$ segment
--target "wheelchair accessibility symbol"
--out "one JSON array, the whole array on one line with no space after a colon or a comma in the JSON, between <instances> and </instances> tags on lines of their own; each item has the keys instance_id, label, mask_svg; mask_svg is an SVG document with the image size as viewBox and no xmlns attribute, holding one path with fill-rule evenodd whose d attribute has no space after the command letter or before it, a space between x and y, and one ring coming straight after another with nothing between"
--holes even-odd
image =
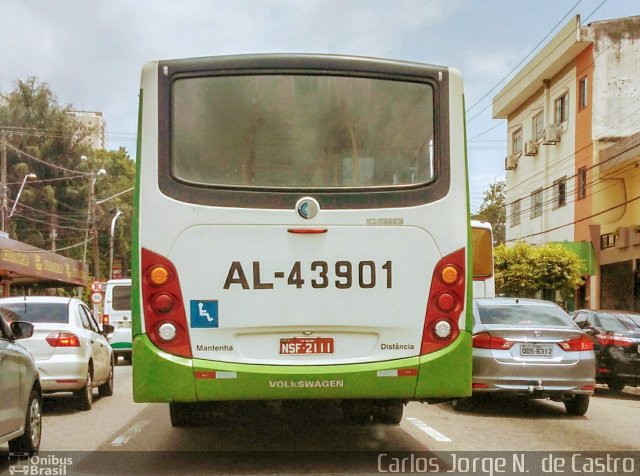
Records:
<instances>
[{"instance_id":1,"label":"wheelchair accessibility symbol","mask_svg":"<svg viewBox=\"0 0 640 476\"><path fill-rule=\"evenodd\" d=\"M191 328L219 328L218 317L218 300L190 300L190 320Z\"/></svg>"}]
</instances>

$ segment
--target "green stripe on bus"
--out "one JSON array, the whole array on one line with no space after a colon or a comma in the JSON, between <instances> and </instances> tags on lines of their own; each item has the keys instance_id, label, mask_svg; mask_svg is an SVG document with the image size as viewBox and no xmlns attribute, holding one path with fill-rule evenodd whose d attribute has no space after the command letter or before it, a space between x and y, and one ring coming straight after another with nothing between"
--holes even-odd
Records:
<instances>
[{"instance_id":1,"label":"green stripe on bus","mask_svg":"<svg viewBox=\"0 0 640 476\"><path fill-rule=\"evenodd\" d=\"M140 294L139 245L139 217L140 195L140 183L142 152L141 148L142 126L143 90L140 88L139 99L139 108L137 138L136 153L136 180L134 194L134 201L132 223L132 246L131 251L132 291L132 335L138 335L142 333L141 318Z\"/></svg>"},{"instance_id":2,"label":"green stripe on bus","mask_svg":"<svg viewBox=\"0 0 640 476\"><path fill-rule=\"evenodd\" d=\"M130 349L132 348L132 344L128 342L115 342L117 343L112 343L111 346L114 349Z\"/></svg>"}]
</instances>

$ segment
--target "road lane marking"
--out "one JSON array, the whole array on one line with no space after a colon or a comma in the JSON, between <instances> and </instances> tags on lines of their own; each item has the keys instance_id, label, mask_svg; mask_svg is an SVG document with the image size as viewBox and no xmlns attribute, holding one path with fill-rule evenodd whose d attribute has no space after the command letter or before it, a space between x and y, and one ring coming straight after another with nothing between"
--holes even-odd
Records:
<instances>
[{"instance_id":1,"label":"road lane marking","mask_svg":"<svg viewBox=\"0 0 640 476\"><path fill-rule=\"evenodd\" d=\"M451 442L452 440L447 437L417 418L406 418L407 422L408 421L416 427L424 432L434 439L438 441L445 442Z\"/></svg>"},{"instance_id":2,"label":"road lane marking","mask_svg":"<svg viewBox=\"0 0 640 476\"><path fill-rule=\"evenodd\" d=\"M151 421L141 420L131 427L121 435L115 438L111 443L112 446L120 447L126 445L129 440L135 435L141 431Z\"/></svg>"}]
</instances>

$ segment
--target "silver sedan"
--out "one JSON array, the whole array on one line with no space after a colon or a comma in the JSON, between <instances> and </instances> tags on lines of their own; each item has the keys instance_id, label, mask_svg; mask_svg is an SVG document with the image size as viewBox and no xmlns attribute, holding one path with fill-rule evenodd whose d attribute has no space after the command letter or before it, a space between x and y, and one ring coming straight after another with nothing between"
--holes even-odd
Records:
<instances>
[{"instance_id":1,"label":"silver sedan","mask_svg":"<svg viewBox=\"0 0 640 476\"><path fill-rule=\"evenodd\" d=\"M541 300L512 298L474 299L473 360L473 394L500 393L527 396L533 398L547 398L564 403L567 413L574 415L584 415L588 409L590 395L594 394L595 380L595 358L592 341L571 319L566 312L554 303Z\"/></svg>"},{"instance_id":2,"label":"silver sedan","mask_svg":"<svg viewBox=\"0 0 640 476\"><path fill-rule=\"evenodd\" d=\"M34 329L33 336L20 342L35 358L40 374L40 382L44 393L59 392L72 392L81 410L90 410L93 400L93 388L98 387L100 396L108 396L113 394L113 383L114 359L111 347L104 335L113 332L113 327L106 325L101 329L88 308L80 299L66 297L36 296L26 296L0 299L0 312L7 320L17 322L21 321L32 322Z\"/></svg>"}]
</instances>

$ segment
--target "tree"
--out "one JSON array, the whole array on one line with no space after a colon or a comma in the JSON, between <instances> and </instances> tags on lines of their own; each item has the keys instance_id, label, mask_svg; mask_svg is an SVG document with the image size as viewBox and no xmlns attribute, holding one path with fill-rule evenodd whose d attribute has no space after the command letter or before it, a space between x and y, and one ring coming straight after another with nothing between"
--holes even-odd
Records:
<instances>
[{"instance_id":1,"label":"tree","mask_svg":"<svg viewBox=\"0 0 640 476\"><path fill-rule=\"evenodd\" d=\"M83 175L74 172L82 169L80 157L91 151L86 140L91 131L77 121L71 113L71 106L61 107L47 84L32 77L24 81L18 80L14 88L0 105L0 131L7 146L9 198L13 200L25 175L32 173L37 174L37 179L29 181L29 186L24 188L16 213L12 218L10 232L12 236L22 241L41 248L64 248L83 240L86 224L87 196L86 191L87 185ZM80 249L70 249L68 256L79 257Z\"/></svg>"},{"instance_id":2,"label":"tree","mask_svg":"<svg viewBox=\"0 0 640 476\"><path fill-rule=\"evenodd\" d=\"M90 172L104 168L108 174L98 176L95 185L95 196L98 201L118 194L133 187L135 180L135 165L123 148L117 151L93 150L87 139L93 131L77 120L70 105L62 107L47 84L32 77L24 81L18 80L13 91L8 94L0 105L0 132L7 143L10 206L23 178L31 172L38 176L24 187L15 215L11 219L11 237L38 247L55 250L64 255L81 261L85 260L83 243L87 234L88 220ZM101 276L106 276L108 271L109 241L111 219L118 208L123 212L115 231L115 256L130 256L133 192L128 192L106 201L96 208L96 223L99 239ZM87 263L92 266L91 253L86 253Z\"/></svg>"},{"instance_id":3,"label":"tree","mask_svg":"<svg viewBox=\"0 0 640 476\"><path fill-rule=\"evenodd\" d=\"M478 211L472 218L478 220L490 222L493 228L494 244L500 244L505 243L506 235L506 197L505 199L506 184L506 180L499 180L490 185L488 190L484 192L483 202Z\"/></svg>"},{"instance_id":4,"label":"tree","mask_svg":"<svg viewBox=\"0 0 640 476\"><path fill-rule=\"evenodd\" d=\"M545 295L559 293L564 300L568 299L583 282L581 278L581 261L575 253L557 244L548 244L540 246L534 246L524 242L518 242L512 248L502 244L495 248L495 276L497 293L518 297L534 297L539 293Z\"/></svg>"}]
</instances>

